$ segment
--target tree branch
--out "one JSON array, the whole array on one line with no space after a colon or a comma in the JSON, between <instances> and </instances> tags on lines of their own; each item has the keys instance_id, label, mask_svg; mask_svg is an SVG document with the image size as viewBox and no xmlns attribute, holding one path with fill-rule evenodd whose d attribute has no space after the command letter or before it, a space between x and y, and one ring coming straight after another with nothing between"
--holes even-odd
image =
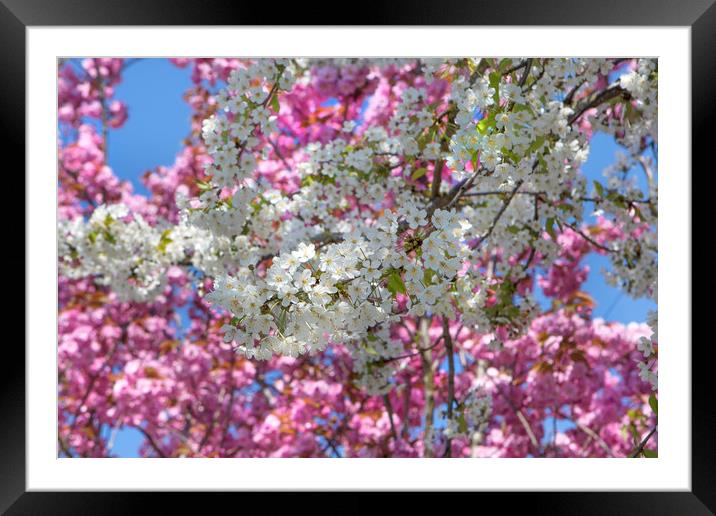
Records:
<instances>
[{"instance_id":1,"label":"tree branch","mask_svg":"<svg viewBox=\"0 0 716 516\"><path fill-rule=\"evenodd\" d=\"M227 409L227 411L223 427L221 441L221 447L223 448L228 432L231 420L232 409L235 392L233 373L235 367L237 354L232 352L232 358L231 365L229 371L230 393Z\"/></svg>"},{"instance_id":2,"label":"tree branch","mask_svg":"<svg viewBox=\"0 0 716 516\"><path fill-rule=\"evenodd\" d=\"M77 423L77 420L83 407L84 407L95 384L106 367L111 361L120 343L126 341L127 335L127 325L123 324L121 327L121 337L115 341L110 351L102 365L92 377L82 398L73 415L73 420L69 431L73 431Z\"/></svg>"},{"instance_id":3,"label":"tree branch","mask_svg":"<svg viewBox=\"0 0 716 516\"><path fill-rule=\"evenodd\" d=\"M58 442L62 451L63 451L68 458L74 458L74 456L71 452L69 447L62 438L62 437L58 435Z\"/></svg>"},{"instance_id":4,"label":"tree branch","mask_svg":"<svg viewBox=\"0 0 716 516\"><path fill-rule=\"evenodd\" d=\"M443 316L442 320L443 338L445 342L448 365L448 378L447 413L448 421L453 419L453 406L455 402L455 392L454 387L455 373L454 354L452 338L449 329L449 321L447 317ZM451 439L448 437L446 445L445 456L451 457Z\"/></svg>"},{"instance_id":5,"label":"tree branch","mask_svg":"<svg viewBox=\"0 0 716 516\"><path fill-rule=\"evenodd\" d=\"M372 364L381 364L388 363L393 361L416 356L425 352L431 350L437 346L441 341L444 338L441 336L432 344L426 348L419 348L418 351L397 356L377 360L369 362Z\"/></svg>"},{"instance_id":6,"label":"tree branch","mask_svg":"<svg viewBox=\"0 0 716 516\"><path fill-rule=\"evenodd\" d=\"M643 451L647 443L657 430L657 426L655 425L642 440L637 448L630 456L630 458L635 458L639 456Z\"/></svg>"},{"instance_id":7,"label":"tree branch","mask_svg":"<svg viewBox=\"0 0 716 516\"><path fill-rule=\"evenodd\" d=\"M393 418L394 413L391 402L388 396L388 394L384 394L382 398L386 409L388 414L390 425L391 431L391 435L396 443L398 439L398 435L395 426Z\"/></svg>"},{"instance_id":8,"label":"tree branch","mask_svg":"<svg viewBox=\"0 0 716 516\"><path fill-rule=\"evenodd\" d=\"M481 245L485 240L487 240L494 230L499 220L502 216L511 202L520 187L523 183L522 179L516 182L514 189L510 193L508 197L493 220L493 221L486 234L481 238L477 245Z\"/></svg>"},{"instance_id":9,"label":"tree branch","mask_svg":"<svg viewBox=\"0 0 716 516\"><path fill-rule=\"evenodd\" d=\"M409 435L409 420L411 397L412 390L411 379L410 374L406 374L406 381L405 394L403 398L403 413L402 417L403 419L402 424L401 435L403 439L407 439Z\"/></svg>"},{"instance_id":10,"label":"tree branch","mask_svg":"<svg viewBox=\"0 0 716 516\"><path fill-rule=\"evenodd\" d=\"M425 404L424 405L424 436L431 436L434 422L434 374L432 364L432 352L430 347L429 326L428 318L422 317L419 322L419 334L423 342L424 346L427 350L421 352L421 363L423 375L423 384ZM432 444L424 441L424 448L423 455L428 458L433 456Z\"/></svg>"},{"instance_id":11,"label":"tree branch","mask_svg":"<svg viewBox=\"0 0 716 516\"><path fill-rule=\"evenodd\" d=\"M570 223L562 222L566 226L571 229L578 234L587 241L596 247L607 252L614 253L617 251L607 247L597 242Z\"/></svg>"},{"instance_id":12,"label":"tree branch","mask_svg":"<svg viewBox=\"0 0 716 516\"><path fill-rule=\"evenodd\" d=\"M140 426L135 426L147 439L150 445L161 458L167 458L167 455L163 452L154 438L147 430Z\"/></svg>"},{"instance_id":13,"label":"tree branch","mask_svg":"<svg viewBox=\"0 0 716 516\"><path fill-rule=\"evenodd\" d=\"M575 423L579 429L589 436L589 437L597 442L607 454L608 457L613 457L614 453L607 443L598 434L588 427L582 424L575 420Z\"/></svg>"},{"instance_id":14,"label":"tree branch","mask_svg":"<svg viewBox=\"0 0 716 516\"><path fill-rule=\"evenodd\" d=\"M517 408L510 398L505 394L497 383L493 379L493 384L496 388L498 392L503 398L516 416L525 430L537 456L541 456L542 452L540 448L539 443L528 421L521 410L522 409Z\"/></svg>"},{"instance_id":15,"label":"tree branch","mask_svg":"<svg viewBox=\"0 0 716 516\"><path fill-rule=\"evenodd\" d=\"M590 95L579 104L576 109L574 114L568 119L568 124L571 126L587 111L592 108L596 107L616 97L622 96L626 99L630 98L630 94L619 85L613 85L604 90L596 92Z\"/></svg>"}]
</instances>

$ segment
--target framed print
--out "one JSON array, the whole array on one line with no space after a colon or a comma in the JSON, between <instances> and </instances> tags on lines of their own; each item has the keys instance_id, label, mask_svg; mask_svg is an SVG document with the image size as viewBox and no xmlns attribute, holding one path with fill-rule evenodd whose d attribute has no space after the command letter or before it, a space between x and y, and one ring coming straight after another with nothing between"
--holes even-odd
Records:
<instances>
[{"instance_id":1,"label":"framed print","mask_svg":"<svg viewBox=\"0 0 716 516\"><path fill-rule=\"evenodd\" d=\"M656 5L646 2L482 5L475 3L360 8L346 26L325 19L329 7L276 9L233 9L229 2L128 4L61 2L4 2L2 7L4 130L9 149L25 149L26 253L26 348L4 375L1 508L9 513L147 512L139 491L169 491L159 503L189 508L181 491L467 491L496 500L515 490L516 500L568 514L712 514L715 510L712 388L706 378L708 346L691 337L691 168L705 159L712 100L715 7L709 1ZM353 512L373 507L362 493L353 495Z\"/></svg>"}]
</instances>

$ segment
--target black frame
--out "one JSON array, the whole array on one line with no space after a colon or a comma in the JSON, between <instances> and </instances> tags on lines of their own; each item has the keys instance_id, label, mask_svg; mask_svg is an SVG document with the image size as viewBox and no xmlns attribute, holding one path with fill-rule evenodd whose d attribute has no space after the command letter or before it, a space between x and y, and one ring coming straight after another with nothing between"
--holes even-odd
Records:
<instances>
[{"instance_id":1,"label":"black frame","mask_svg":"<svg viewBox=\"0 0 716 516\"><path fill-rule=\"evenodd\" d=\"M549 2L530 0L445 0L417 5L409 0L395 0L384 6L364 5L342 21L357 25L625 25L691 26L692 104L692 164L707 173L713 168L706 128L715 113L716 97L712 92L716 77L716 7L713 0L556 0ZM299 3L277 6L269 11L266 4L242 4L229 0L196 1L178 0L111 1L87 0L1 0L0 5L0 100L2 143L24 163L25 123L25 30L26 26L99 25L280 25L301 22L308 24L335 24L334 3L322 5ZM716 430L711 364L707 353L713 342L705 338L692 347L692 492L512 493L507 504L504 493L475 493L482 505L488 497L504 508L514 509L519 501L531 510L552 514L716 514L716 449L713 436ZM24 355L17 341L6 340L0 383L0 414L4 420L0 427L0 510L12 514L118 514L147 512L146 495L135 493L25 493L25 382ZM157 495L164 513L176 505L188 509L197 497L177 493ZM378 507L369 497L353 495L350 503L333 506L341 512L364 512ZM14 256L8 265L14 270L29 272L20 256ZM413 495L408 503L418 508L425 507L425 497ZM9 228L24 242L18 223ZM441 505L447 503L448 498L430 497ZM208 506L204 503L196 508L203 512ZM271 509L278 498L271 495ZM292 495L289 502L295 507Z\"/></svg>"}]
</instances>

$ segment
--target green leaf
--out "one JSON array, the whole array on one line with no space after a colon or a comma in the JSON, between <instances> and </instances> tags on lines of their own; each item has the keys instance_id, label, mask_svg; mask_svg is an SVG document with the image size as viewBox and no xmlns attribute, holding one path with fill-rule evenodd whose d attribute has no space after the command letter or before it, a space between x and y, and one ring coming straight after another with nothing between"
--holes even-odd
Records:
<instances>
[{"instance_id":1,"label":"green leaf","mask_svg":"<svg viewBox=\"0 0 716 516\"><path fill-rule=\"evenodd\" d=\"M393 269L393 272L389 275L387 284L387 288L394 298L398 293L406 294L406 288L404 283L400 275L399 271Z\"/></svg>"},{"instance_id":2,"label":"green leaf","mask_svg":"<svg viewBox=\"0 0 716 516\"><path fill-rule=\"evenodd\" d=\"M531 107L527 105L523 104L515 104L513 108L512 107L512 111L516 113L522 111L528 111L532 114L534 115L534 113Z\"/></svg>"},{"instance_id":3,"label":"green leaf","mask_svg":"<svg viewBox=\"0 0 716 516\"><path fill-rule=\"evenodd\" d=\"M634 424L633 423L630 427L631 432L633 440L635 446L638 446L640 441L640 437Z\"/></svg>"},{"instance_id":4,"label":"green leaf","mask_svg":"<svg viewBox=\"0 0 716 516\"><path fill-rule=\"evenodd\" d=\"M510 58L505 58L500 61L500 62L498 66L500 72L503 73L511 67L512 59Z\"/></svg>"},{"instance_id":5,"label":"green leaf","mask_svg":"<svg viewBox=\"0 0 716 516\"><path fill-rule=\"evenodd\" d=\"M593 183L596 191L599 197L603 197L603 187L599 181L594 180Z\"/></svg>"},{"instance_id":6,"label":"green leaf","mask_svg":"<svg viewBox=\"0 0 716 516\"><path fill-rule=\"evenodd\" d=\"M625 117L628 122L634 123L638 119L640 115L639 111L632 106L631 102L624 103Z\"/></svg>"},{"instance_id":7,"label":"green leaf","mask_svg":"<svg viewBox=\"0 0 716 516\"><path fill-rule=\"evenodd\" d=\"M280 111L280 105L278 97L278 95L274 95L271 101L271 106L273 110L277 113Z\"/></svg>"},{"instance_id":8,"label":"green leaf","mask_svg":"<svg viewBox=\"0 0 716 516\"><path fill-rule=\"evenodd\" d=\"M421 167L417 169L411 174L411 179L416 180L422 177L427 173L427 169L425 167Z\"/></svg>"},{"instance_id":9,"label":"green leaf","mask_svg":"<svg viewBox=\"0 0 716 516\"><path fill-rule=\"evenodd\" d=\"M477 129L479 133L485 135L488 129L495 126L495 113L493 112L488 116L483 118L479 121L477 125Z\"/></svg>"},{"instance_id":10,"label":"green leaf","mask_svg":"<svg viewBox=\"0 0 716 516\"><path fill-rule=\"evenodd\" d=\"M371 346L365 346L365 348L364 348L368 355L379 356L379 353Z\"/></svg>"},{"instance_id":11,"label":"green leaf","mask_svg":"<svg viewBox=\"0 0 716 516\"><path fill-rule=\"evenodd\" d=\"M213 188L212 187L211 183L202 181L201 180L197 180L196 184L198 189L201 191L211 190Z\"/></svg>"},{"instance_id":12,"label":"green leaf","mask_svg":"<svg viewBox=\"0 0 716 516\"><path fill-rule=\"evenodd\" d=\"M167 245L173 241L169 236L171 233L171 229L167 229L162 232L159 243L157 246L157 250L164 254L166 253L166 249Z\"/></svg>"},{"instance_id":13,"label":"green leaf","mask_svg":"<svg viewBox=\"0 0 716 516\"><path fill-rule=\"evenodd\" d=\"M499 290L495 293L498 299L499 305L504 306L505 310L507 310L508 305L512 305L513 300L513 296L516 290L516 285L506 278L500 285Z\"/></svg>"},{"instance_id":14,"label":"green leaf","mask_svg":"<svg viewBox=\"0 0 716 516\"><path fill-rule=\"evenodd\" d=\"M642 450L643 455L647 458L658 458L658 452L654 450L649 450L646 449Z\"/></svg>"},{"instance_id":15,"label":"green leaf","mask_svg":"<svg viewBox=\"0 0 716 516\"><path fill-rule=\"evenodd\" d=\"M433 279L436 275L436 272L431 269L428 268L424 270L423 282L425 286L431 286L433 283Z\"/></svg>"},{"instance_id":16,"label":"green leaf","mask_svg":"<svg viewBox=\"0 0 716 516\"><path fill-rule=\"evenodd\" d=\"M489 74L489 86L495 89L495 93L493 97L496 105L499 105L499 93L500 75L497 71Z\"/></svg>"},{"instance_id":17,"label":"green leaf","mask_svg":"<svg viewBox=\"0 0 716 516\"><path fill-rule=\"evenodd\" d=\"M554 229L554 226L555 220L553 217L549 217L546 221L546 228L545 228L547 232L553 241L557 241L556 233Z\"/></svg>"},{"instance_id":18,"label":"green leaf","mask_svg":"<svg viewBox=\"0 0 716 516\"><path fill-rule=\"evenodd\" d=\"M644 217L641 211L637 205L633 203L631 207L634 209L635 214L639 217L639 219L643 221L644 219Z\"/></svg>"},{"instance_id":19,"label":"green leaf","mask_svg":"<svg viewBox=\"0 0 716 516\"><path fill-rule=\"evenodd\" d=\"M511 233L514 234L518 233L520 231L520 227L516 225L511 225L506 227L506 230Z\"/></svg>"},{"instance_id":20,"label":"green leaf","mask_svg":"<svg viewBox=\"0 0 716 516\"><path fill-rule=\"evenodd\" d=\"M463 412L461 412L457 417L458 424L459 430L462 433L467 433L468 429L467 421Z\"/></svg>"},{"instance_id":21,"label":"green leaf","mask_svg":"<svg viewBox=\"0 0 716 516\"><path fill-rule=\"evenodd\" d=\"M471 162L473 170L477 170L478 157L479 153L480 152L476 151L472 153L471 158Z\"/></svg>"},{"instance_id":22,"label":"green leaf","mask_svg":"<svg viewBox=\"0 0 716 516\"><path fill-rule=\"evenodd\" d=\"M509 158L514 164L518 164L520 160L520 158L514 151L505 148L501 149L503 156L504 156Z\"/></svg>"},{"instance_id":23,"label":"green leaf","mask_svg":"<svg viewBox=\"0 0 716 516\"><path fill-rule=\"evenodd\" d=\"M547 163L545 159L543 154L538 154L537 159L539 164L545 172L548 168Z\"/></svg>"},{"instance_id":24,"label":"green leaf","mask_svg":"<svg viewBox=\"0 0 716 516\"><path fill-rule=\"evenodd\" d=\"M655 395L655 394L652 393L649 398L649 404L655 415L659 414L658 413L658 401Z\"/></svg>"},{"instance_id":25,"label":"green leaf","mask_svg":"<svg viewBox=\"0 0 716 516\"><path fill-rule=\"evenodd\" d=\"M545 137L543 136L539 136L529 147L526 154L530 155L535 152L541 148L545 141Z\"/></svg>"}]
</instances>

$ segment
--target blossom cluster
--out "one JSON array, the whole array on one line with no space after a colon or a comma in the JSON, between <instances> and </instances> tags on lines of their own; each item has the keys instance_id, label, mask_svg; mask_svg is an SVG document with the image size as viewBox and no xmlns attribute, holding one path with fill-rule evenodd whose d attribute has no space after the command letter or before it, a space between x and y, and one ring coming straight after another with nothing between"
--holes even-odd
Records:
<instances>
[{"instance_id":1,"label":"blossom cluster","mask_svg":"<svg viewBox=\"0 0 716 516\"><path fill-rule=\"evenodd\" d=\"M114 86L120 82L122 68L125 64L123 59L107 58L88 58L75 65L74 63L59 68L58 87L58 120L73 126L79 126L84 118L104 118L109 126L114 128L121 127L127 118L127 109L125 104L118 100L113 100Z\"/></svg>"}]
</instances>

